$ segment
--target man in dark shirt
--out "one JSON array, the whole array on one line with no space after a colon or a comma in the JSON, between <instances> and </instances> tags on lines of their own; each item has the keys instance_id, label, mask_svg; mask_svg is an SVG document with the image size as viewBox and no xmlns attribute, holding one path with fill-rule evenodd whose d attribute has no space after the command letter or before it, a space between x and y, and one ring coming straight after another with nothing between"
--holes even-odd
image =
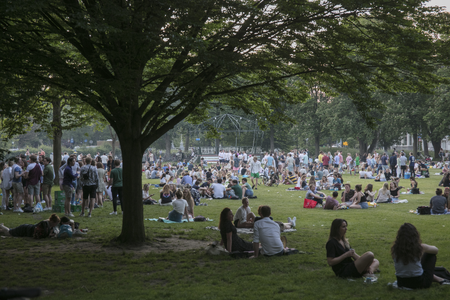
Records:
<instances>
[{"instance_id":1,"label":"man in dark shirt","mask_svg":"<svg viewBox=\"0 0 450 300\"><path fill-rule=\"evenodd\" d=\"M342 193L341 200L341 202L351 202L350 199L354 196L355 192L352 188L351 190L351 185L347 183L344 186L345 189L344 190Z\"/></svg>"},{"instance_id":2,"label":"man in dark shirt","mask_svg":"<svg viewBox=\"0 0 450 300\"><path fill-rule=\"evenodd\" d=\"M385 171L388 167L388 158L386 153L383 153L383 156L381 158L381 162L383 171Z\"/></svg>"},{"instance_id":3,"label":"man in dark shirt","mask_svg":"<svg viewBox=\"0 0 450 300\"><path fill-rule=\"evenodd\" d=\"M390 168L392 172L392 176L396 177L396 170L397 160L397 156L395 152L394 152L390 158L389 162L390 164Z\"/></svg>"}]
</instances>

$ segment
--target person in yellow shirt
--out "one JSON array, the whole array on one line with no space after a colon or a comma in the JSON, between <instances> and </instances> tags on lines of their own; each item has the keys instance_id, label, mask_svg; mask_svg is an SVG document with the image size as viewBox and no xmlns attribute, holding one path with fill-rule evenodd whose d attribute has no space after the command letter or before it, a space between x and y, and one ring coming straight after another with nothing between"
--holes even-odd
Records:
<instances>
[{"instance_id":1,"label":"person in yellow shirt","mask_svg":"<svg viewBox=\"0 0 450 300\"><path fill-rule=\"evenodd\" d=\"M322 166L323 168L323 159L322 161L323 157L323 153L321 150L318 157L318 160L321 168Z\"/></svg>"}]
</instances>

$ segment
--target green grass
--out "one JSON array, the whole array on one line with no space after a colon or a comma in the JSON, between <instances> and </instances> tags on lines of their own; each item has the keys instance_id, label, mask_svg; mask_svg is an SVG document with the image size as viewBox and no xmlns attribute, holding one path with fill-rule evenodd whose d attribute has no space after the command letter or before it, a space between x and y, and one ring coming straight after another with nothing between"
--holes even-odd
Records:
<instances>
[{"instance_id":1,"label":"green grass","mask_svg":"<svg viewBox=\"0 0 450 300\"><path fill-rule=\"evenodd\" d=\"M440 179L439 175L430 178L418 180L420 190L424 191L425 195L401 195L401 199L408 199L408 204L381 204L376 208L360 210L325 211L321 209L303 209L303 199L305 192L287 192L286 186L272 187L259 187L256 193L259 199L249 200L254 212L260 204L271 205L274 220L285 221L287 217L297 216L297 232L282 234L288 237L288 245L309 253L285 257L265 258L254 260L207 256L201 248L181 251L160 250L161 245L168 244L178 240L199 240L199 247L207 242L220 239L218 231L204 230L204 226L217 225L220 211L225 207L230 207L234 212L240 205L240 201L226 200L207 201L208 206L195 206L195 214L212 218L215 222L172 224L144 221L149 240L148 244L139 249L111 245L110 241L120 233L121 216L109 216L113 205L108 201L105 208L94 210L92 218L75 217L82 227L90 229L89 234L83 238L62 240L51 239L39 240L24 238L0 238L0 287L42 287L46 299L224 299L284 299L288 298L317 299L400 299L445 298L450 288L434 285L430 290L409 292L389 289L387 283L395 280L394 266L389 251L399 226L405 222L413 223L420 231L423 242L437 246L440 250L437 264L450 268L450 257L447 253L450 243L448 216L419 216L408 212L420 205L427 205ZM349 225L347 235L353 248L360 254L372 250L381 264L378 283L366 286L361 279L352 282L337 278L326 263L325 244L328 238L330 224L334 218L345 218ZM6 213L0 217L0 222L12 227L25 223L34 223L50 215L44 212L38 215ZM145 218L155 218L168 215L170 207L144 206ZM362 180L346 175L343 180L353 185L373 183L377 190L383 185L370 180ZM409 180L401 180L400 185L409 186ZM250 236L243 237L250 240Z\"/></svg>"}]
</instances>

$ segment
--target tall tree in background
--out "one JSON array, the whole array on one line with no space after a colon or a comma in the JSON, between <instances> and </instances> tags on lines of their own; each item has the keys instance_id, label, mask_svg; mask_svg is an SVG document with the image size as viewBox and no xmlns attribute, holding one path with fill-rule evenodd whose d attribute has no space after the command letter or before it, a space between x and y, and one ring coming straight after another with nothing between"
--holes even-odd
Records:
<instances>
[{"instance_id":1,"label":"tall tree in background","mask_svg":"<svg viewBox=\"0 0 450 300\"><path fill-rule=\"evenodd\" d=\"M448 63L439 52L446 47L443 42L432 37L445 27L447 15L434 13L438 9L424 8L421 1L402 0L346 1L263 0L257 1L226 1L206 0L190 6L190 2L175 0L160 1L42 0L6 0L0 2L0 79L17 75L36 84L55 86L76 96L102 114L116 132L121 143L124 163L124 194L128 196L124 206L123 227L118 241L129 243L142 243L145 239L141 193L141 157L147 147L190 114L201 113L215 97L226 95L221 101L231 106L245 110L254 110L271 118L282 119L281 115L272 115L272 109L279 107L279 98L269 98L258 104L250 98L238 97L242 91L262 86L282 92L287 77L315 73L339 92L345 92L353 96L355 105L365 119L370 116L365 111L379 104L364 100L363 92L375 86L389 91L394 88L424 90L440 80L430 72L434 63Z\"/></svg>"}]
</instances>

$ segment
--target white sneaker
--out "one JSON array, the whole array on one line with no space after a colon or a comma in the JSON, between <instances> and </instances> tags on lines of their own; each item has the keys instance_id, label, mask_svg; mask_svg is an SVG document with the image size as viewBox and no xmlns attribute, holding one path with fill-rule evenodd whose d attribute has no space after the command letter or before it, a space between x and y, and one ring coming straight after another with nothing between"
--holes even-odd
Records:
<instances>
[{"instance_id":1,"label":"white sneaker","mask_svg":"<svg viewBox=\"0 0 450 300\"><path fill-rule=\"evenodd\" d=\"M24 211L20 208L19 207L18 212L23 213Z\"/></svg>"},{"instance_id":2,"label":"white sneaker","mask_svg":"<svg viewBox=\"0 0 450 300\"><path fill-rule=\"evenodd\" d=\"M113 211L115 212L111 212L110 215L117 215L117 211Z\"/></svg>"},{"instance_id":3,"label":"white sneaker","mask_svg":"<svg viewBox=\"0 0 450 300\"><path fill-rule=\"evenodd\" d=\"M45 204L45 200L43 200L42 199L41 204Z\"/></svg>"},{"instance_id":4,"label":"white sneaker","mask_svg":"<svg viewBox=\"0 0 450 300\"><path fill-rule=\"evenodd\" d=\"M295 229L296 225L296 221L297 219L295 216L292 220L292 225Z\"/></svg>"}]
</instances>

